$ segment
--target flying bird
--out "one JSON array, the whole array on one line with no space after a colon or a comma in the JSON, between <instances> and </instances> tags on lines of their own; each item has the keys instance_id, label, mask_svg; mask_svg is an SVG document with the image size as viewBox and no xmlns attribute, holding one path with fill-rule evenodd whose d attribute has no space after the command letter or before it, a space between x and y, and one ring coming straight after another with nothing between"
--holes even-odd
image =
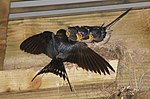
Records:
<instances>
[{"instance_id":1,"label":"flying bird","mask_svg":"<svg viewBox=\"0 0 150 99\"><path fill-rule=\"evenodd\" d=\"M111 35L112 30L110 30L111 26L112 26L117 22L131 10L133 8L129 8L129 9L119 16L114 20L110 23L105 26L104 25L103 23L101 26L76 26L68 27L68 29L66 33L69 39L73 40L74 41L90 42L100 42L104 40L107 34L108 36L106 40L107 43Z\"/></svg>"},{"instance_id":2,"label":"flying bird","mask_svg":"<svg viewBox=\"0 0 150 99\"><path fill-rule=\"evenodd\" d=\"M73 91L72 87L67 74L64 64L64 62L68 62L77 64L80 67L88 71L91 71L100 74L105 74L103 75L110 74L110 70L114 72L116 72L115 71L111 65L103 58L98 54L88 47L86 43L82 42L74 41L69 40L67 36L66 35L66 30L62 29L60 29L60 31L59 29L55 35L54 33L49 31L45 31L39 34L34 35L28 38L21 43L20 48L23 51L28 53L37 55L40 54L44 54L48 56L52 59L51 62L42 69L36 74L32 80L32 81L39 75L45 73L52 73L57 75L61 77L65 80L67 79L71 91Z\"/></svg>"}]
</instances>

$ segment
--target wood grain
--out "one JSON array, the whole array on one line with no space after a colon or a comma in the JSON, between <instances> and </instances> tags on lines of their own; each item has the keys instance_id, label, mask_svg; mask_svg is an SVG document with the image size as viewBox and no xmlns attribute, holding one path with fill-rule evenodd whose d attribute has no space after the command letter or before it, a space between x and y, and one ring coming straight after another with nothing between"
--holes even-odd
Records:
<instances>
[{"instance_id":1,"label":"wood grain","mask_svg":"<svg viewBox=\"0 0 150 99\"><path fill-rule=\"evenodd\" d=\"M89 7L98 6L102 5L102 6L106 5L115 4L120 4L123 2L119 0L115 0L107 1L109 0L105 0L103 1L98 1L84 2L75 3L63 4L49 5L48 6L45 2L45 5L39 6L34 6L24 7L14 8L10 9L10 13L21 13L30 12L43 11L58 10L66 9L79 8Z\"/></svg>"},{"instance_id":2,"label":"wood grain","mask_svg":"<svg viewBox=\"0 0 150 99\"><path fill-rule=\"evenodd\" d=\"M32 83L31 81L32 79L41 68L31 68L29 69L20 69L4 71L0 71L0 81L3 81L1 82L0 83L0 92L5 92L16 91L20 92L21 91L27 91L35 89L40 89L55 88L59 87L68 86L67 90L69 87L67 83L67 81L63 81L63 79L61 79L57 76L53 74L50 73L48 74L38 76ZM68 75L71 82L73 86L78 85L87 84L91 84L99 82L114 82L116 77L116 73L112 72L111 71L111 75L101 75L89 72L80 68L77 69L75 66L71 66L73 67L67 68ZM115 71L117 71L118 60L113 60L109 62L114 68Z\"/></svg>"},{"instance_id":3,"label":"wood grain","mask_svg":"<svg viewBox=\"0 0 150 99\"><path fill-rule=\"evenodd\" d=\"M0 0L0 70L4 69L3 68L3 64L5 55L6 43L7 28L8 21L9 7L10 0L5 1L7 0Z\"/></svg>"}]
</instances>

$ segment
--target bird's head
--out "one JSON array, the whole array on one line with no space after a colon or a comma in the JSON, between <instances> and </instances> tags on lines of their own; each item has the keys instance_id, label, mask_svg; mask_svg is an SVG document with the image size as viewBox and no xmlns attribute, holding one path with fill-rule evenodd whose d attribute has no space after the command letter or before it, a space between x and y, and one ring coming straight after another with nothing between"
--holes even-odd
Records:
<instances>
[{"instance_id":1,"label":"bird's head","mask_svg":"<svg viewBox=\"0 0 150 99\"><path fill-rule=\"evenodd\" d=\"M78 32L79 26L71 26L73 27L68 27L67 32L66 31L67 37L71 40L76 41L77 39Z\"/></svg>"},{"instance_id":2,"label":"bird's head","mask_svg":"<svg viewBox=\"0 0 150 99\"><path fill-rule=\"evenodd\" d=\"M56 34L56 36L60 41L64 41L62 42L68 41L68 38L66 34L66 30L64 29L59 29Z\"/></svg>"}]
</instances>

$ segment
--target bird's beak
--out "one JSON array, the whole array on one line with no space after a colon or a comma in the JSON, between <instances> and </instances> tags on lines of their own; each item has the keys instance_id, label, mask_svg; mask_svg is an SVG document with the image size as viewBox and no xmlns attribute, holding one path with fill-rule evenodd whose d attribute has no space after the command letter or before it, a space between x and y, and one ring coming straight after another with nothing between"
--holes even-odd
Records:
<instances>
[{"instance_id":1,"label":"bird's beak","mask_svg":"<svg viewBox=\"0 0 150 99\"><path fill-rule=\"evenodd\" d=\"M66 31L66 36L69 37L70 36L70 32Z\"/></svg>"},{"instance_id":2,"label":"bird's beak","mask_svg":"<svg viewBox=\"0 0 150 99\"><path fill-rule=\"evenodd\" d=\"M89 35L89 40L92 41L93 40L93 36L91 32Z\"/></svg>"},{"instance_id":3,"label":"bird's beak","mask_svg":"<svg viewBox=\"0 0 150 99\"><path fill-rule=\"evenodd\" d=\"M82 35L78 33L76 34L77 38L77 41L81 41L82 39Z\"/></svg>"}]
</instances>

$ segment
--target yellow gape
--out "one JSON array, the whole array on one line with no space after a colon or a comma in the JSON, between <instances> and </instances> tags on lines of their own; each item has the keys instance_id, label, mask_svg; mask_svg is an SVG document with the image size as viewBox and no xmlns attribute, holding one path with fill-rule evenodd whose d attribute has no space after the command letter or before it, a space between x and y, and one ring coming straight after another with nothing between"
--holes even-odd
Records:
<instances>
[{"instance_id":1,"label":"yellow gape","mask_svg":"<svg viewBox=\"0 0 150 99\"><path fill-rule=\"evenodd\" d=\"M66 31L66 36L69 37L70 36L70 32Z\"/></svg>"},{"instance_id":2,"label":"yellow gape","mask_svg":"<svg viewBox=\"0 0 150 99\"><path fill-rule=\"evenodd\" d=\"M82 35L78 33L76 34L77 40L77 41L81 41L82 39Z\"/></svg>"},{"instance_id":3,"label":"yellow gape","mask_svg":"<svg viewBox=\"0 0 150 99\"><path fill-rule=\"evenodd\" d=\"M89 35L89 40L92 41L93 40L93 36L91 32Z\"/></svg>"}]
</instances>

